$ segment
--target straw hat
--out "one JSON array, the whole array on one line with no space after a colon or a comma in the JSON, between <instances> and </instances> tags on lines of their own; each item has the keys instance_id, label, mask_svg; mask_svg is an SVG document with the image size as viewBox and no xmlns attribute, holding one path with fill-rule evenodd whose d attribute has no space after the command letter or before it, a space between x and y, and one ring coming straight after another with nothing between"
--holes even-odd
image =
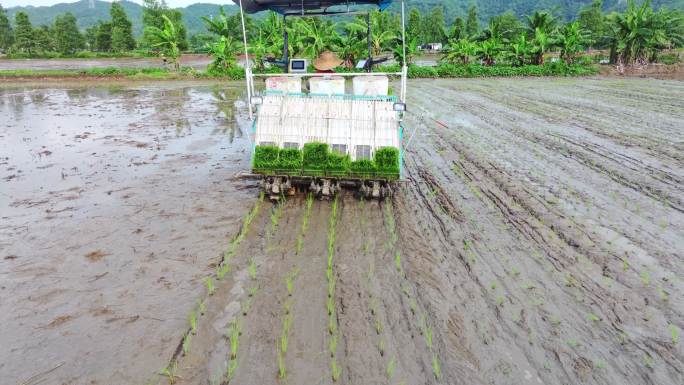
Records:
<instances>
[{"instance_id":1,"label":"straw hat","mask_svg":"<svg viewBox=\"0 0 684 385\"><path fill-rule=\"evenodd\" d=\"M330 70L342 64L344 60L340 60L333 52L329 51L323 51L313 62L313 67L320 71L325 71Z\"/></svg>"}]
</instances>

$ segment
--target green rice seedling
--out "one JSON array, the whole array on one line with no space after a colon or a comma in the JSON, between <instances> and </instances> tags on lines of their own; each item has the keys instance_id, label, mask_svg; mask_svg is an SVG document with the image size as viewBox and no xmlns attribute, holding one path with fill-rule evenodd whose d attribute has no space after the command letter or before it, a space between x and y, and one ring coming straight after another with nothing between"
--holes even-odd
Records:
<instances>
[{"instance_id":1,"label":"green rice seedling","mask_svg":"<svg viewBox=\"0 0 684 385\"><path fill-rule=\"evenodd\" d=\"M258 290L258 288L259 287L255 286L248 289L248 293L249 297L253 297L256 293Z\"/></svg>"},{"instance_id":2,"label":"green rice seedling","mask_svg":"<svg viewBox=\"0 0 684 385\"><path fill-rule=\"evenodd\" d=\"M229 329L229 333L230 337L229 336L231 351L231 360L235 360L237 356L239 344L239 338L241 334L241 326L240 321L236 319L236 320L232 322Z\"/></svg>"},{"instance_id":3,"label":"green rice seedling","mask_svg":"<svg viewBox=\"0 0 684 385\"><path fill-rule=\"evenodd\" d=\"M599 359L595 363L595 367L598 369L604 369L606 365L604 361Z\"/></svg>"},{"instance_id":4,"label":"green rice seedling","mask_svg":"<svg viewBox=\"0 0 684 385\"><path fill-rule=\"evenodd\" d=\"M333 382L337 382L339 379L341 375L341 370L337 365L336 361L333 359L331 362L331 366L332 378Z\"/></svg>"},{"instance_id":5,"label":"green rice seedling","mask_svg":"<svg viewBox=\"0 0 684 385\"><path fill-rule=\"evenodd\" d=\"M217 268L216 274L217 280L222 280L226 273L227 274L230 270L230 265L224 262Z\"/></svg>"},{"instance_id":6,"label":"green rice seedling","mask_svg":"<svg viewBox=\"0 0 684 385\"><path fill-rule=\"evenodd\" d=\"M553 315L549 318L551 324L554 326L559 326L561 322L561 321L557 316Z\"/></svg>"},{"instance_id":7,"label":"green rice seedling","mask_svg":"<svg viewBox=\"0 0 684 385\"><path fill-rule=\"evenodd\" d=\"M197 330L197 316L195 311L194 310L190 313L189 317L189 321L191 329L192 334L196 334Z\"/></svg>"},{"instance_id":8,"label":"green rice seedling","mask_svg":"<svg viewBox=\"0 0 684 385\"><path fill-rule=\"evenodd\" d=\"M429 327L427 327L425 333L425 337L426 343L429 349L432 349L433 337L433 330Z\"/></svg>"},{"instance_id":9,"label":"green rice seedling","mask_svg":"<svg viewBox=\"0 0 684 385\"><path fill-rule=\"evenodd\" d=\"M278 362L279 378L283 381L286 377L286 368L283 354L278 354Z\"/></svg>"},{"instance_id":10,"label":"green rice seedling","mask_svg":"<svg viewBox=\"0 0 684 385\"><path fill-rule=\"evenodd\" d=\"M328 311L328 316L330 316L333 314L335 306L334 303L334 299L330 297L328 297L326 303L327 313Z\"/></svg>"},{"instance_id":11,"label":"green rice seedling","mask_svg":"<svg viewBox=\"0 0 684 385\"><path fill-rule=\"evenodd\" d=\"M331 277L328 281L328 298L333 298L334 296L335 289L336 283L336 279L333 277Z\"/></svg>"},{"instance_id":12,"label":"green rice seedling","mask_svg":"<svg viewBox=\"0 0 684 385\"><path fill-rule=\"evenodd\" d=\"M378 349L381 356L384 356L385 350L385 340L382 338L381 338L378 343Z\"/></svg>"},{"instance_id":13,"label":"green rice seedling","mask_svg":"<svg viewBox=\"0 0 684 385\"><path fill-rule=\"evenodd\" d=\"M369 308L371 313L371 315L375 315L377 311L377 308L378 304L376 299L374 297L370 302Z\"/></svg>"},{"instance_id":14,"label":"green rice seedling","mask_svg":"<svg viewBox=\"0 0 684 385\"><path fill-rule=\"evenodd\" d=\"M659 285L658 288L659 298L660 296L661 301L666 301L669 299L669 295L663 290L662 286Z\"/></svg>"},{"instance_id":15,"label":"green rice seedling","mask_svg":"<svg viewBox=\"0 0 684 385\"><path fill-rule=\"evenodd\" d=\"M505 297L500 295L500 296L497 297L496 300L498 306L502 306L505 300Z\"/></svg>"},{"instance_id":16,"label":"green rice seedling","mask_svg":"<svg viewBox=\"0 0 684 385\"><path fill-rule=\"evenodd\" d=\"M303 248L303 236L300 232L300 234L298 234L296 244L296 254L299 255Z\"/></svg>"},{"instance_id":17,"label":"green rice seedling","mask_svg":"<svg viewBox=\"0 0 684 385\"><path fill-rule=\"evenodd\" d=\"M334 358L337 350L338 336L338 334L337 333L332 335L330 340L329 347L329 351L331 355L332 358Z\"/></svg>"},{"instance_id":18,"label":"green rice seedling","mask_svg":"<svg viewBox=\"0 0 684 385\"><path fill-rule=\"evenodd\" d=\"M570 339L566 340L567 345L571 347L577 347L579 344L577 340L575 339Z\"/></svg>"},{"instance_id":19,"label":"green rice seedling","mask_svg":"<svg viewBox=\"0 0 684 385\"><path fill-rule=\"evenodd\" d=\"M227 366L226 375L226 382L230 382L233 379L236 368L237 370L238 363L236 359L231 359L228 364Z\"/></svg>"},{"instance_id":20,"label":"green rice seedling","mask_svg":"<svg viewBox=\"0 0 684 385\"><path fill-rule=\"evenodd\" d=\"M330 315L329 319L329 323L328 328L330 336L331 335L335 334L337 331L337 323L335 318L333 313L333 315Z\"/></svg>"},{"instance_id":21,"label":"green rice seedling","mask_svg":"<svg viewBox=\"0 0 684 385\"><path fill-rule=\"evenodd\" d=\"M397 272L402 273L401 259L401 255L399 251L398 250L395 254L395 265Z\"/></svg>"},{"instance_id":22,"label":"green rice seedling","mask_svg":"<svg viewBox=\"0 0 684 385\"><path fill-rule=\"evenodd\" d=\"M251 257L249 260L248 271L249 275L252 280L256 280L257 271L256 269L256 265L253 259Z\"/></svg>"},{"instance_id":23,"label":"green rice seedling","mask_svg":"<svg viewBox=\"0 0 684 385\"><path fill-rule=\"evenodd\" d=\"M331 265L328 265L326 269L326 277L328 281L331 281L333 276L333 272L332 267Z\"/></svg>"},{"instance_id":24,"label":"green rice seedling","mask_svg":"<svg viewBox=\"0 0 684 385\"><path fill-rule=\"evenodd\" d=\"M213 295L215 291L215 287L213 281L211 277L207 277L205 280L205 282L207 289L208 295Z\"/></svg>"},{"instance_id":25,"label":"green rice seedling","mask_svg":"<svg viewBox=\"0 0 684 385\"><path fill-rule=\"evenodd\" d=\"M272 211L270 218L271 220L271 229L272 233L275 230L278 225L279 220L283 211L284 203L278 203Z\"/></svg>"},{"instance_id":26,"label":"green rice seedling","mask_svg":"<svg viewBox=\"0 0 684 385\"><path fill-rule=\"evenodd\" d=\"M402 285L402 291L407 297L411 297L410 288L408 285Z\"/></svg>"},{"instance_id":27,"label":"green rice seedling","mask_svg":"<svg viewBox=\"0 0 684 385\"><path fill-rule=\"evenodd\" d=\"M647 353L645 353L643 357L644 363L644 364L647 368L652 369L654 368L654 361L652 357Z\"/></svg>"},{"instance_id":28,"label":"green rice seedling","mask_svg":"<svg viewBox=\"0 0 684 385\"><path fill-rule=\"evenodd\" d=\"M623 272L627 272L629 268L629 265L626 259L623 258L622 261L623 268Z\"/></svg>"},{"instance_id":29,"label":"green rice seedling","mask_svg":"<svg viewBox=\"0 0 684 385\"><path fill-rule=\"evenodd\" d=\"M378 334L379 336L383 329L383 326L381 322L377 317L375 320L375 329L377 334Z\"/></svg>"},{"instance_id":30,"label":"green rice seedling","mask_svg":"<svg viewBox=\"0 0 684 385\"><path fill-rule=\"evenodd\" d=\"M294 285L293 281L293 277L291 275L287 277L286 278L286 285L288 296L292 296L293 292Z\"/></svg>"},{"instance_id":31,"label":"green rice seedling","mask_svg":"<svg viewBox=\"0 0 684 385\"><path fill-rule=\"evenodd\" d=\"M200 315L204 315L206 311L206 304L205 300L200 300L202 301L198 301L198 308Z\"/></svg>"},{"instance_id":32,"label":"green rice seedling","mask_svg":"<svg viewBox=\"0 0 684 385\"><path fill-rule=\"evenodd\" d=\"M441 378L441 367L439 359L436 355L433 355L432 365L434 377L438 380Z\"/></svg>"},{"instance_id":33,"label":"green rice seedling","mask_svg":"<svg viewBox=\"0 0 684 385\"><path fill-rule=\"evenodd\" d=\"M650 283L650 272L646 270L644 270L640 275L642 282L644 285L644 286L648 287Z\"/></svg>"},{"instance_id":34,"label":"green rice seedling","mask_svg":"<svg viewBox=\"0 0 684 385\"><path fill-rule=\"evenodd\" d=\"M587 317L589 321L596 322L600 321L600 318L596 315L592 313L589 313Z\"/></svg>"},{"instance_id":35,"label":"green rice seedling","mask_svg":"<svg viewBox=\"0 0 684 385\"><path fill-rule=\"evenodd\" d=\"M412 314L415 315L417 311L417 304L415 300L416 299L411 298L409 301L409 307Z\"/></svg>"},{"instance_id":36,"label":"green rice seedling","mask_svg":"<svg viewBox=\"0 0 684 385\"><path fill-rule=\"evenodd\" d=\"M245 302L244 304L243 311L243 316L246 316L249 311L251 310L252 302L252 298L248 298Z\"/></svg>"},{"instance_id":37,"label":"green rice seedling","mask_svg":"<svg viewBox=\"0 0 684 385\"><path fill-rule=\"evenodd\" d=\"M388 363L387 366L386 371L387 379L391 381L394 375L394 374L396 367L396 361L395 357L392 357Z\"/></svg>"},{"instance_id":38,"label":"green rice seedling","mask_svg":"<svg viewBox=\"0 0 684 385\"><path fill-rule=\"evenodd\" d=\"M673 324L669 324L668 327L669 331L670 329L671 339L672 343L676 345L678 343L679 333L678 328Z\"/></svg>"},{"instance_id":39,"label":"green rice seedling","mask_svg":"<svg viewBox=\"0 0 684 385\"><path fill-rule=\"evenodd\" d=\"M281 336L281 349L283 353L287 353L288 343L288 337L291 326L292 320L292 316L288 313L284 318L283 320Z\"/></svg>"},{"instance_id":40,"label":"green rice seedling","mask_svg":"<svg viewBox=\"0 0 684 385\"><path fill-rule=\"evenodd\" d=\"M189 350L190 342L191 338L191 334L187 332L183 339L182 346L183 354L186 356Z\"/></svg>"},{"instance_id":41,"label":"green rice seedling","mask_svg":"<svg viewBox=\"0 0 684 385\"><path fill-rule=\"evenodd\" d=\"M177 374L178 365L176 360L174 360L173 363L168 366L164 368L160 371L160 374L166 376L168 379L170 384L175 384L177 377L176 372Z\"/></svg>"}]
</instances>

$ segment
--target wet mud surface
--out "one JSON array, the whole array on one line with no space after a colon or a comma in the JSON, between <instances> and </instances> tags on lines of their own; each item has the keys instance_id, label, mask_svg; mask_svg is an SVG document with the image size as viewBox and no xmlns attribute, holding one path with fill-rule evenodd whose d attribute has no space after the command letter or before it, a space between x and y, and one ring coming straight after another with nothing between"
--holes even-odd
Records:
<instances>
[{"instance_id":1,"label":"wet mud surface","mask_svg":"<svg viewBox=\"0 0 684 385\"><path fill-rule=\"evenodd\" d=\"M345 193L335 201L319 201L300 196L276 205L259 198L254 184L232 178L249 160L243 108L232 105L241 87L201 85L124 86L118 91L96 87L80 90L3 89L1 112L17 119L1 127L3 180L0 258L2 324L14 326L1 333L0 373L12 383L309 384L677 384L684 382L684 348L679 337L684 326L683 272L684 268L684 84L675 80L591 79L428 80L411 82L405 158L406 182L391 201L360 201Z\"/></svg>"},{"instance_id":2,"label":"wet mud surface","mask_svg":"<svg viewBox=\"0 0 684 385\"><path fill-rule=\"evenodd\" d=\"M71 70L84 69L96 67L120 67L131 68L156 67L163 68L165 65L161 59L156 57L149 58L107 58L85 59L0 59L0 70ZM180 62L182 66L191 67L199 70L206 69L207 65L211 62L211 58L206 55L181 55Z\"/></svg>"}]
</instances>

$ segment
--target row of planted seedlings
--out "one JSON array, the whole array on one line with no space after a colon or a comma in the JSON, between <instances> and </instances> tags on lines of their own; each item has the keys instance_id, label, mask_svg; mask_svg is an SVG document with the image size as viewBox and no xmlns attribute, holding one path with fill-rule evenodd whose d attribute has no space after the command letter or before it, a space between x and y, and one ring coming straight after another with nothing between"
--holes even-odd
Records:
<instances>
[{"instance_id":1,"label":"row of planted seedlings","mask_svg":"<svg viewBox=\"0 0 684 385\"><path fill-rule=\"evenodd\" d=\"M256 146L253 159L253 170L257 173L263 174L328 176L342 177L398 179L400 174L400 158L398 148L384 147L376 150L372 159L360 159L352 161L350 154L343 154L330 149L327 143L312 142L304 144L303 149L293 148L285 148L281 149L276 146Z\"/></svg>"},{"instance_id":2,"label":"row of planted seedlings","mask_svg":"<svg viewBox=\"0 0 684 385\"><path fill-rule=\"evenodd\" d=\"M278 342L276 342L278 373L278 378L284 382L287 377L287 370L285 361L285 357L288 350L289 341L289 337L293 320L293 316L291 310L294 293L294 284L296 279L299 274L299 268L295 265L288 274L285 280L285 284L287 292L287 296L283 306L283 317L281 323L281 330ZM297 236L296 250L296 254L299 255L303 247L303 239L304 235L307 231L313 203L313 194L308 194L306 200L306 206L300 230Z\"/></svg>"},{"instance_id":3,"label":"row of planted seedlings","mask_svg":"<svg viewBox=\"0 0 684 385\"><path fill-rule=\"evenodd\" d=\"M402 292L407 298L411 314L418 318L420 334L424 337L426 345L430 353L433 375L438 381L442 377L441 367L441 363L437 352L434 347L433 340L433 330L430 325L430 321L425 310L419 308L414 290L408 282L407 276L402 264L401 253L396 247L398 239L397 229L392 202L388 201L385 205L385 220L388 237L387 249L394 252L394 259L395 271L400 277L402 282L401 287ZM390 378L395 368L395 360L391 359L387 366L387 374Z\"/></svg>"},{"instance_id":4,"label":"row of planted seedlings","mask_svg":"<svg viewBox=\"0 0 684 385\"><path fill-rule=\"evenodd\" d=\"M230 323L226 333L226 337L229 342L230 348L230 353L222 377L221 384L228 384L233 380L239 361L238 352L239 354L240 338L242 335L243 318L246 317L251 310L253 299L258 290L257 279L257 266L254 258L248 258L247 271L250 281L254 284L248 290L248 296L240 306L241 310ZM283 202L272 208L270 217L271 223L269 234L274 232L283 209ZM260 201L263 202L263 191L260 197ZM267 233L267 238L271 237Z\"/></svg>"},{"instance_id":5,"label":"row of planted seedlings","mask_svg":"<svg viewBox=\"0 0 684 385\"><path fill-rule=\"evenodd\" d=\"M384 327L378 308L378 301L374 287L376 283L375 276L375 265L372 259L367 272L367 278L369 302L369 311L378 340L377 345L378 351L381 357L384 357L387 349L387 343L383 335ZM389 382L392 381L397 364L396 357L392 356L387 363L385 369L385 374ZM362 233L367 234L366 228L367 224L365 207L366 203L363 199L359 203L361 213L360 224L362 228ZM366 237L363 247L363 256L370 259L370 238Z\"/></svg>"},{"instance_id":6,"label":"row of planted seedlings","mask_svg":"<svg viewBox=\"0 0 684 385\"><path fill-rule=\"evenodd\" d=\"M336 237L336 229L338 205L338 196L336 196L332 204L331 213L329 219L327 245L327 265L326 269L327 289L326 309L328 316L328 332L330 336L329 343L329 351L331 359L331 374L333 382L338 381L341 375L341 369L338 365L336 360L337 350L337 346L339 335L334 296L335 291L336 279L334 272L334 265L333 263Z\"/></svg>"},{"instance_id":7,"label":"row of planted seedlings","mask_svg":"<svg viewBox=\"0 0 684 385\"><path fill-rule=\"evenodd\" d=\"M223 279L227 273L231 270L230 262L235 255L238 247L246 237L253 221L259 212L264 200L264 195L262 192L257 201L251 210L244 217L238 234L230 243L228 248L223 254L215 273L206 277L203 281L206 287L205 295L197 301L197 306L193 308L188 316L189 327L183 336L181 344L181 349L177 350L167 366L158 372L159 374L166 377L170 384L174 384L178 378L178 366L181 354L186 357L190 349L192 337L197 334L199 319L206 314L206 305L208 297L212 296L216 292L215 280L219 281ZM228 370L232 373L237 366L237 361L234 362L233 368ZM231 352L237 352L237 342L235 342L235 349ZM231 337L231 348L233 343L232 341L237 339ZM239 334L239 326L236 326L238 331Z\"/></svg>"}]
</instances>

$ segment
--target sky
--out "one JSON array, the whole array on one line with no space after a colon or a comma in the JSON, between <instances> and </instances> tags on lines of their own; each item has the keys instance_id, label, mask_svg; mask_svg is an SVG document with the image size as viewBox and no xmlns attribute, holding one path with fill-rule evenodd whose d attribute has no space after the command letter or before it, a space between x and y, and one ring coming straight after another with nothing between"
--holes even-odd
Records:
<instances>
[{"instance_id":1,"label":"sky","mask_svg":"<svg viewBox=\"0 0 684 385\"><path fill-rule=\"evenodd\" d=\"M17 6L25 6L29 5L36 6L48 6L60 3L69 3L79 1L77 0L0 0L0 5L6 8ZM183 7L191 4L198 3L232 4L233 4L232 0L165 0L170 7ZM143 0L128 0L141 4ZM111 0L102 0L106 2Z\"/></svg>"}]
</instances>

